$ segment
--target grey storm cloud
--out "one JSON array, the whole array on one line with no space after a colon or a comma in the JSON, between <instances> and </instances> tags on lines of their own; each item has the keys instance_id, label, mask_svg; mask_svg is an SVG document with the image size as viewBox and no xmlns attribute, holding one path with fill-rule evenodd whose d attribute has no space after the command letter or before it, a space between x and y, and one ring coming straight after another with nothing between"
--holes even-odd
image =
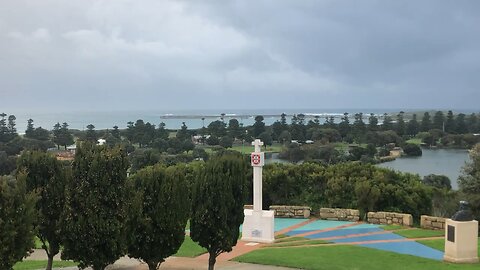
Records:
<instances>
[{"instance_id":1,"label":"grey storm cloud","mask_svg":"<svg viewBox=\"0 0 480 270\"><path fill-rule=\"evenodd\" d=\"M121 109L285 108L477 108L480 97L480 1L389 1L383 0L373 1L233 1L83 0L68 1L58 0L5 0L0 5L0 108L21 110L84 109L114 110Z\"/></svg>"}]
</instances>

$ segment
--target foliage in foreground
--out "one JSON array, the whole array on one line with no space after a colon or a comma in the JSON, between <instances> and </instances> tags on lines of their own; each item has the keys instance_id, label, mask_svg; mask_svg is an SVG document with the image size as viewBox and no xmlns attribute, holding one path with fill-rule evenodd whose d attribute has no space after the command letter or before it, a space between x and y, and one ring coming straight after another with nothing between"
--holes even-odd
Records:
<instances>
[{"instance_id":1,"label":"foliage in foreground","mask_svg":"<svg viewBox=\"0 0 480 270\"><path fill-rule=\"evenodd\" d=\"M125 212L126 192L126 179L128 162L123 151L119 148L111 149L86 143L78 147L73 166L73 179L66 188L66 209L63 217L64 223L64 250L62 254L62 259L70 259L78 262L81 268L92 266L94 270L104 269L107 265L112 263L125 253L125 222L126 216Z\"/></svg>"},{"instance_id":2,"label":"foliage in foreground","mask_svg":"<svg viewBox=\"0 0 480 270\"><path fill-rule=\"evenodd\" d=\"M15 263L22 260L22 258L29 254L30 249L34 247L34 237L35 231L33 226L36 217L35 210L36 197L35 194L27 193L25 175L19 174L16 179L0 176L0 269L11 270Z\"/></svg>"},{"instance_id":3,"label":"foliage in foreground","mask_svg":"<svg viewBox=\"0 0 480 270\"><path fill-rule=\"evenodd\" d=\"M473 213L478 221L480 218L480 143L474 146L470 151L469 155L470 159L463 168L463 172L458 181L460 190L466 197L472 208Z\"/></svg>"},{"instance_id":4,"label":"foliage in foreground","mask_svg":"<svg viewBox=\"0 0 480 270\"><path fill-rule=\"evenodd\" d=\"M210 255L209 262L209 270L213 270L216 261L216 257L223 252L229 252L236 243L239 236L239 227L243 220L243 200L245 196L247 168L242 156L225 155L210 159L206 164L204 169L197 182L193 193L191 227L191 238L201 246L207 249Z\"/></svg>"},{"instance_id":5,"label":"foliage in foreground","mask_svg":"<svg viewBox=\"0 0 480 270\"><path fill-rule=\"evenodd\" d=\"M146 262L150 270L156 270L164 260L164 259L176 253L184 240L185 236L184 230L189 216L189 212L190 202L188 194L188 189L184 173L179 166L174 166L166 168L160 165L157 165L152 167L148 167L137 172L132 178L132 185L134 193L132 197L132 202L128 210L129 216L127 227L128 249L129 256L140 259Z\"/></svg>"},{"instance_id":6,"label":"foliage in foreground","mask_svg":"<svg viewBox=\"0 0 480 270\"><path fill-rule=\"evenodd\" d=\"M48 259L47 270L51 270L54 256L59 253L62 239L61 228L61 217L65 204L65 199L64 194L67 178L71 176L69 171L53 156L45 153L35 151L33 152L24 152L18 160L18 168L25 171L27 175L27 187L28 191L34 191L38 193L39 197L36 207L38 213L37 230L38 228L37 237L42 243L41 247L46 251Z\"/></svg>"}]
</instances>

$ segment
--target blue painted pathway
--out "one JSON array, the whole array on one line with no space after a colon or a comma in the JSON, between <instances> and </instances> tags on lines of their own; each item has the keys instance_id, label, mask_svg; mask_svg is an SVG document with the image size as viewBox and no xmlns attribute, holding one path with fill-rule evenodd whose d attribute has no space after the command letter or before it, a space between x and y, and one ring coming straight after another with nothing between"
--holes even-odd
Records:
<instances>
[{"instance_id":1,"label":"blue painted pathway","mask_svg":"<svg viewBox=\"0 0 480 270\"><path fill-rule=\"evenodd\" d=\"M360 246L372 248L387 251L416 256L436 260L443 260L443 252L429 247L414 241L407 241L407 239L399 235L383 230L379 225L371 224L361 224L355 225L351 222L336 221L318 220L291 231L286 234L289 236L293 236L329 229L328 231L320 232L303 236L309 239L324 239L330 242L337 243L351 243ZM353 225L348 227L335 229L338 226ZM374 241L388 241L392 239L392 242L383 242L377 243Z\"/></svg>"}]
</instances>

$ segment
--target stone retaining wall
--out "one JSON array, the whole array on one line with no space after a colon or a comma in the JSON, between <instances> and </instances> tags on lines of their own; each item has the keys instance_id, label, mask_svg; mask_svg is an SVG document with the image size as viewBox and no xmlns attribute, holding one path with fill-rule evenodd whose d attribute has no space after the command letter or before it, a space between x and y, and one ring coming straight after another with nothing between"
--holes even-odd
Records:
<instances>
[{"instance_id":1,"label":"stone retaining wall","mask_svg":"<svg viewBox=\"0 0 480 270\"><path fill-rule=\"evenodd\" d=\"M412 226L413 224L413 218L411 214L398 213L392 212L368 212L367 215L367 221L370 223L388 225L394 224L397 225Z\"/></svg>"},{"instance_id":2,"label":"stone retaining wall","mask_svg":"<svg viewBox=\"0 0 480 270\"><path fill-rule=\"evenodd\" d=\"M319 217L322 219L332 220L347 221L359 221L360 219L360 215L359 210L352 209L330 208L320 208Z\"/></svg>"},{"instance_id":3,"label":"stone retaining wall","mask_svg":"<svg viewBox=\"0 0 480 270\"><path fill-rule=\"evenodd\" d=\"M295 206L275 205L271 205L269 209L275 211L275 217L292 218L310 218L311 208L307 206Z\"/></svg>"},{"instance_id":4,"label":"stone retaining wall","mask_svg":"<svg viewBox=\"0 0 480 270\"><path fill-rule=\"evenodd\" d=\"M438 229L436 230L444 229L445 227L445 218L441 217L437 217L425 215L421 215L420 222L421 228L430 229Z\"/></svg>"}]
</instances>

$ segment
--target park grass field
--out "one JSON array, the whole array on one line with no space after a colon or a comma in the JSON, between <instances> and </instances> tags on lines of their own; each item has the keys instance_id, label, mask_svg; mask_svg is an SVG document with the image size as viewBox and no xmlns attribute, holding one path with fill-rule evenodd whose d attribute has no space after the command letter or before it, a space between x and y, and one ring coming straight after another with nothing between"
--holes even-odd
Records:
<instances>
[{"instance_id":1,"label":"park grass field","mask_svg":"<svg viewBox=\"0 0 480 270\"><path fill-rule=\"evenodd\" d=\"M420 138L414 138L407 140L406 143L414 144L419 145L423 142L422 141Z\"/></svg>"},{"instance_id":2,"label":"park grass field","mask_svg":"<svg viewBox=\"0 0 480 270\"><path fill-rule=\"evenodd\" d=\"M417 242L425 245L438 250L443 251L444 251L445 243L445 239L434 239L432 240L418 240ZM480 239L479 237L478 248L478 253L480 257Z\"/></svg>"},{"instance_id":3,"label":"park grass field","mask_svg":"<svg viewBox=\"0 0 480 270\"><path fill-rule=\"evenodd\" d=\"M283 248L262 248L235 258L236 261L250 263L281 266L313 270L381 270L385 269L394 270L422 270L427 269L444 270L467 270L480 269L480 264L453 264L407 255L373 249L365 247L344 245L346 246L327 246L305 247Z\"/></svg>"},{"instance_id":4,"label":"park grass field","mask_svg":"<svg viewBox=\"0 0 480 270\"><path fill-rule=\"evenodd\" d=\"M413 228L415 229L401 230L394 231L394 233L407 238L420 238L435 237L444 236L444 230L430 230L417 228Z\"/></svg>"},{"instance_id":5,"label":"park grass field","mask_svg":"<svg viewBox=\"0 0 480 270\"><path fill-rule=\"evenodd\" d=\"M391 231L403 229L409 228L410 227L406 227L401 225L384 225L379 227L382 228L382 229Z\"/></svg>"},{"instance_id":6,"label":"park grass field","mask_svg":"<svg viewBox=\"0 0 480 270\"><path fill-rule=\"evenodd\" d=\"M47 264L47 260L25 260L14 265L13 269L16 270L28 270L45 269ZM73 262L69 261L54 261L53 266L54 267L68 267L77 266L77 264Z\"/></svg>"},{"instance_id":7,"label":"park grass field","mask_svg":"<svg viewBox=\"0 0 480 270\"><path fill-rule=\"evenodd\" d=\"M186 235L183 243L177 253L172 256L181 257L196 257L202 254L207 252L207 250L200 246L196 243L188 236Z\"/></svg>"}]
</instances>

